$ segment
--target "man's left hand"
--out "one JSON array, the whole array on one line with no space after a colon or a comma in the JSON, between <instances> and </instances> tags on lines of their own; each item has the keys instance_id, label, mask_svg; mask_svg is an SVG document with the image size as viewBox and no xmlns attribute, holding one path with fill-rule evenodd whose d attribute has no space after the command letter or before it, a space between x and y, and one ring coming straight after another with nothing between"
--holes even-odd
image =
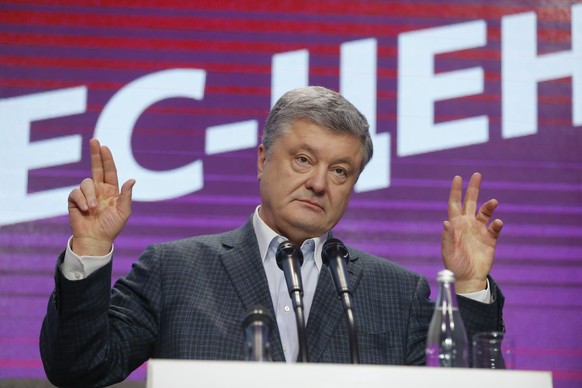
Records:
<instances>
[{"instance_id":1,"label":"man's left hand","mask_svg":"<svg viewBox=\"0 0 582 388\"><path fill-rule=\"evenodd\" d=\"M483 290L486 286L486 278L493 264L496 243L504 223L498 219L490 222L494 212L498 205L498 201L494 199L489 200L481 206L477 213L477 203L481 181L481 174L475 172L470 180L463 203L462 200L462 180L461 176L455 176L452 182L448 205L448 220L444 222L444 228L442 236L442 257L446 268L454 272L456 279L456 293L469 293Z\"/></svg>"}]
</instances>

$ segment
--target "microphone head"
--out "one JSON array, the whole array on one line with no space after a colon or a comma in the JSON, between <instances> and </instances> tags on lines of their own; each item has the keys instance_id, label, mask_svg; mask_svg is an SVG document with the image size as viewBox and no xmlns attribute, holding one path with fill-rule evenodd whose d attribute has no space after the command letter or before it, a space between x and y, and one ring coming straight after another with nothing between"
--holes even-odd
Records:
<instances>
[{"instance_id":1,"label":"microphone head","mask_svg":"<svg viewBox=\"0 0 582 388\"><path fill-rule=\"evenodd\" d=\"M254 323L261 323L267 326L271 330L273 330L275 326L274 321L270 313L264 308L260 306L252 306L247 312L243 320L241 325L244 331L250 325Z\"/></svg>"},{"instance_id":2,"label":"microphone head","mask_svg":"<svg viewBox=\"0 0 582 388\"><path fill-rule=\"evenodd\" d=\"M276 261L279 268L283 271L283 260L288 259L297 260L300 267L302 265L304 260L302 252L296 245L289 241L285 241L280 243L277 249L276 254Z\"/></svg>"},{"instance_id":3,"label":"microphone head","mask_svg":"<svg viewBox=\"0 0 582 388\"><path fill-rule=\"evenodd\" d=\"M332 238L325 241L322 250L322 261L326 266L329 265L330 259L337 258L341 258L345 263L347 265L349 261L349 253L343 242L336 238Z\"/></svg>"}]
</instances>

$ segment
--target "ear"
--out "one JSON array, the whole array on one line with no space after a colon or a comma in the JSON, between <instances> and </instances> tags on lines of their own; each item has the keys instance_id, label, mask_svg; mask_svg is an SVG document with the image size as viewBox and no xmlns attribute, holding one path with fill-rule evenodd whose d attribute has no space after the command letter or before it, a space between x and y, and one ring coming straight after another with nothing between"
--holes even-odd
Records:
<instances>
[{"instance_id":1,"label":"ear","mask_svg":"<svg viewBox=\"0 0 582 388\"><path fill-rule=\"evenodd\" d=\"M258 152L257 163L258 173L257 177L260 182L262 175L265 163L266 163L267 155L267 151L264 145L260 144L258 148Z\"/></svg>"}]
</instances>

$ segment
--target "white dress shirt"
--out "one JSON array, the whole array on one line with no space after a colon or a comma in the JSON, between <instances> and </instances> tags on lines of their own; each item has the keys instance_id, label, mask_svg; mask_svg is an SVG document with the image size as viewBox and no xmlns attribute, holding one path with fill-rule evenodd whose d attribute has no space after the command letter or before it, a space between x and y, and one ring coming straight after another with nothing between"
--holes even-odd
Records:
<instances>
[{"instance_id":1,"label":"white dress shirt","mask_svg":"<svg viewBox=\"0 0 582 388\"><path fill-rule=\"evenodd\" d=\"M283 271L277 266L275 254L279 244L288 239L277 234L260 218L257 206L253 218L253 225L257 239L262 260L265 269L278 327L285 356L287 362L296 362L299 352L299 346L295 314ZM304 257L304 261L301 267L301 274L304 293L303 297L305 321L307 325L309 314L322 265L321 250L327 234L304 241L301 248Z\"/></svg>"}]
</instances>

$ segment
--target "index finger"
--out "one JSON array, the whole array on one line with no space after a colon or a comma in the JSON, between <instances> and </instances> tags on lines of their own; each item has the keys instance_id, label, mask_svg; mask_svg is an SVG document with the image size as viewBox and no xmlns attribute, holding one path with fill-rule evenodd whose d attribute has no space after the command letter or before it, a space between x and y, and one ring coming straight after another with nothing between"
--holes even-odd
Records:
<instances>
[{"instance_id":1,"label":"index finger","mask_svg":"<svg viewBox=\"0 0 582 388\"><path fill-rule=\"evenodd\" d=\"M462 215L462 207L461 203L462 191L462 178L458 175L453 178L448 203L448 216L449 220L457 216Z\"/></svg>"},{"instance_id":2,"label":"index finger","mask_svg":"<svg viewBox=\"0 0 582 388\"><path fill-rule=\"evenodd\" d=\"M97 139L92 139L89 141L91 160L91 170L93 181L97 184L104 182L104 173L103 162L101 154L101 145Z\"/></svg>"}]
</instances>

